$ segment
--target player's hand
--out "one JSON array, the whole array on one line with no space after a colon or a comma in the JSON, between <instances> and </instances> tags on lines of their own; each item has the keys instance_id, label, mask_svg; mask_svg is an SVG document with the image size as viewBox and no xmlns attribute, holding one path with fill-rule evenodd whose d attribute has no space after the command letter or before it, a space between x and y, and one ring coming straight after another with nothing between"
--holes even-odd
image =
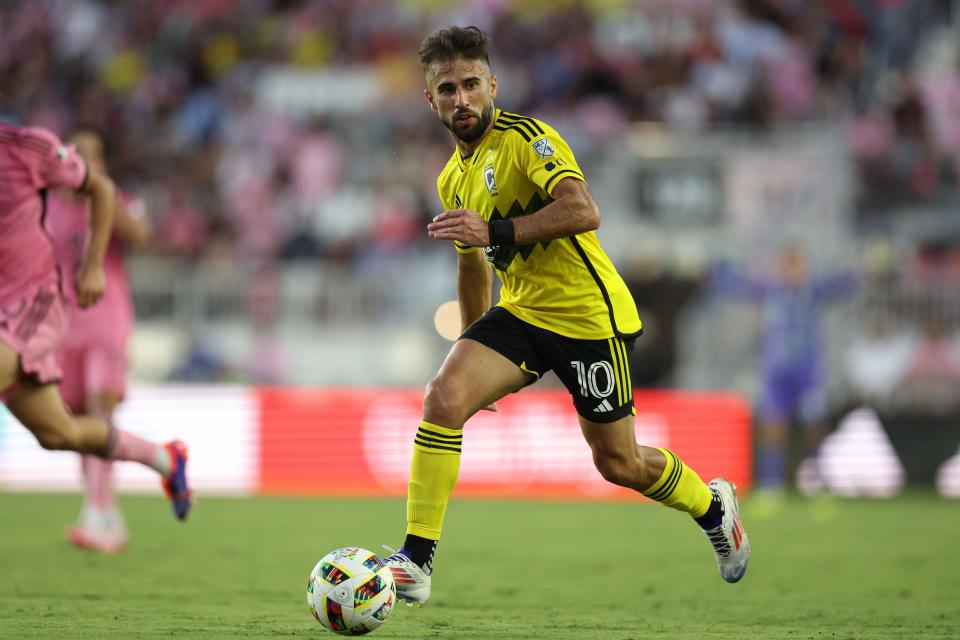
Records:
<instances>
[{"instance_id":1,"label":"player's hand","mask_svg":"<svg viewBox=\"0 0 960 640\"><path fill-rule=\"evenodd\" d=\"M489 235L488 224L479 213L468 209L460 209L445 211L433 218L432 222L427 225L428 234L431 238L443 240L454 240L471 246L484 247L489 246Z\"/></svg>"},{"instance_id":2,"label":"player's hand","mask_svg":"<svg viewBox=\"0 0 960 640\"><path fill-rule=\"evenodd\" d=\"M80 308L87 308L96 303L102 296L105 290L105 276L102 267L97 266L95 267L83 267L78 271L75 285L77 296L77 301Z\"/></svg>"},{"instance_id":3,"label":"player's hand","mask_svg":"<svg viewBox=\"0 0 960 640\"><path fill-rule=\"evenodd\" d=\"M483 410L493 412L498 412L498 408L496 402L494 402L481 409Z\"/></svg>"}]
</instances>

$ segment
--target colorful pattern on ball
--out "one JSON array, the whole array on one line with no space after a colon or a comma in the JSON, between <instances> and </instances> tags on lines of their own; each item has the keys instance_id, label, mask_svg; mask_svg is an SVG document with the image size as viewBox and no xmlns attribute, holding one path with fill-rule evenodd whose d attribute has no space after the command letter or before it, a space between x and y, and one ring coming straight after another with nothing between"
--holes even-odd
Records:
<instances>
[{"instance_id":1,"label":"colorful pattern on ball","mask_svg":"<svg viewBox=\"0 0 960 640\"><path fill-rule=\"evenodd\" d=\"M331 600L326 600L326 610L325 608L326 617L330 625L331 630L336 631L346 630L347 628L343 615L343 610L341 605Z\"/></svg>"},{"instance_id":2,"label":"colorful pattern on ball","mask_svg":"<svg viewBox=\"0 0 960 640\"><path fill-rule=\"evenodd\" d=\"M393 609L396 601L396 588L391 571L382 558L367 550L357 547L346 547L329 552L313 568L306 589L307 601L312 614L322 626L340 635L365 635L382 625Z\"/></svg>"},{"instance_id":3,"label":"colorful pattern on ball","mask_svg":"<svg viewBox=\"0 0 960 640\"><path fill-rule=\"evenodd\" d=\"M364 561L363 565L372 571L377 572L385 566L385 561L378 556L373 554Z\"/></svg>"},{"instance_id":4,"label":"colorful pattern on ball","mask_svg":"<svg viewBox=\"0 0 960 640\"><path fill-rule=\"evenodd\" d=\"M384 621L389 614L393 610L394 600L392 596L373 614L373 618L380 621Z\"/></svg>"},{"instance_id":5,"label":"colorful pattern on ball","mask_svg":"<svg viewBox=\"0 0 960 640\"><path fill-rule=\"evenodd\" d=\"M379 576L375 575L366 582L355 589L354 594L354 607L359 608L367 604L378 594L385 588L385 583Z\"/></svg>"},{"instance_id":6,"label":"colorful pattern on ball","mask_svg":"<svg viewBox=\"0 0 960 640\"><path fill-rule=\"evenodd\" d=\"M335 565L327 563L323 563L321 567L321 577L330 584L335 586L348 579L350 576Z\"/></svg>"}]
</instances>

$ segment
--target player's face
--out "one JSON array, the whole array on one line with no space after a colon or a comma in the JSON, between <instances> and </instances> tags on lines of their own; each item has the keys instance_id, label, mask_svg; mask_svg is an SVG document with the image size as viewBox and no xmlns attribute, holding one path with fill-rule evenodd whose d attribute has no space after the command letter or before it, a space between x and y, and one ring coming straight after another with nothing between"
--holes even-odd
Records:
<instances>
[{"instance_id":1,"label":"player's face","mask_svg":"<svg viewBox=\"0 0 960 640\"><path fill-rule=\"evenodd\" d=\"M97 134L89 131L78 131L69 138L68 142L75 146L80 156L93 168L101 172L106 171L104 156L104 151L103 142Z\"/></svg>"},{"instance_id":2,"label":"player's face","mask_svg":"<svg viewBox=\"0 0 960 640\"><path fill-rule=\"evenodd\" d=\"M434 64L427 73L427 88L425 95L433 110L437 112L441 121L459 141L468 143L476 141L486 132L492 121L495 109L493 101L496 96L496 77L490 73L487 63L481 60L469 60L459 57L451 62Z\"/></svg>"},{"instance_id":3,"label":"player's face","mask_svg":"<svg viewBox=\"0 0 960 640\"><path fill-rule=\"evenodd\" d=\"M805 255L798 250L790 250L781 257L781 265L782 277L788 285L798 286L805 282L807 277L807 261Z\"/></svg>"}]
</instances>

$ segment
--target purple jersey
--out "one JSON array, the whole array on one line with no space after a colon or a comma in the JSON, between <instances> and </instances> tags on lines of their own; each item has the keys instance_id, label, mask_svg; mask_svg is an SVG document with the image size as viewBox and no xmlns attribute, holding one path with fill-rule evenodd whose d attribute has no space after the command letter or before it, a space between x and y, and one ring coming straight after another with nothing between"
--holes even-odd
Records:
<instances>
[{"instance_id":1,"label":"purple jersey","mask_svg":"<svg viewBox=\"0 0 960 640\"><path fill-rule=\"evenodd\" d=\"M73 147L64 145L55 134L43 129L17 127L0 124L0 228L0 307L17 302L33 288L47 281L55 281L57 277L57 264L51 240L44 226L45 192L49 188L79 189L86 179L86 164Z\"/></svg>"},{"instance_id":2,"label":"purple jersey","mask_svg":"<svg viewBox=\"0 0 960 640\"><path fill-rule=\"evenodd\" d=\"M820 355L819 315L823 305L851 291L855 285L854 277L847 274L816 279L812 278L792 286L773 279L765 280L748 278L725 267L714 271L712 284L719 292L759 304L762 315L762 368L764 377L798 377L813 380L819 377Z\"/></svg>"}]
</instances>

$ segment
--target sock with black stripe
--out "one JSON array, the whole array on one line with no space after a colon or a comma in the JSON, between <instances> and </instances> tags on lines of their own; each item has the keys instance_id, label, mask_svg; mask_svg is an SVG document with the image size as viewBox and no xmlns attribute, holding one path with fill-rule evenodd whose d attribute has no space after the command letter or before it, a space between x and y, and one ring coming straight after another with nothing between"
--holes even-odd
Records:
<instances>
[{"instance_id":1,"label":"sock with black stripe","mask_svg":"<svg viewBox=\"0 0 960 640\"><path fill-rule=\"evenodd\" d=\"M458 477L463 430L447 428L422 420L415 438L414 451L408 487L407 512L407 537L403 548L414 562L423 567L428 568L441 533L442 525L448 501ZM408 548L406 541L410 542L412 548Z\"/></svg>"},{"instance_id":2,"label":"sock with black stripe","mask_svg":"<svg viewBox=\"0 0 960 640\"><path fill-rule=\"evenodd\" d=\"M713 504L713 492L701 479L696 472L684 464L678 456L669 450L658 448L667 460L661 477L649 488L643 492L644 495L666 506L689 513L695 520L714 520L709 513Z\"/></svg>"}]
</instances>

